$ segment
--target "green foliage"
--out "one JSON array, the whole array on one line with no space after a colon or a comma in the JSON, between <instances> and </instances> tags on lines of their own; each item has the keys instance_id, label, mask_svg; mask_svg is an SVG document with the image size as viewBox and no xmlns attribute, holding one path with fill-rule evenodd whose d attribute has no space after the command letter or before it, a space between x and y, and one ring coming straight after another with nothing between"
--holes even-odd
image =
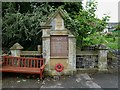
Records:
<instances>
[{"instance_id":1,"label":"green foliage","mask_svg":"<svg viewBox=\"0 0 120 90\"><path fill-rule=\"evenodd\" d=\"M112 32L108 32L108 34L107 32L105 36L108 38L113 37L114 37L114 36Z\"/></svg>"},{"instance_id":2,"label":"green foliage","mask_svg":"<svg viewBox=\"0 0 120 90\"><path fill-rule=\"evenodd\" d=\"M103 38L103 35L99 35L101 34L97 32L98 33L94 33L90 35L86 38L83 39L84 43L83 46L90 45L101 44L105 42Z\"/></svg>"},{"instance_id":3,"label":"green foliage","mask_svg":"<svg viewBox=\"0 0 120 90\"><path fill-rule=\"evenodd\" d=\"M75 19L70 19L69 17L65 19L65 24L68 29L71 30L72 33L76 36L77 40L77 45L82 47L85 42L84 39L85 41L85 37L86 38L90 35L96 32L102 31L105 27L107 23L105 22L110 19L109 18L108 16L103 17L102 20L98 19L95 15L95 12L97 8L97 3L94 1L92 2L87 3L87 5L85 9L80 9L79 14L75 16ZM89 39L86 39L87 40L89 41Z\"/></svg>"},{"instance_id":4,"label":"green foliage","mask_svg":"<svg viewBox=\"0 0 120 90\"><path fill-rule=\"evenodd\" d=\"M119 24L115 26L115 30L120 30L120 24Z\"/></svg>"},{"instance_id":5,"label":"green foliage","mask_svg":"<svg viewBox=\"0 0 120 90\"><path fill-rule=\"evenodd\" d=\"M86 38L83 39L84 43L83 46L91 45L102 44L106 45L108 48L113 49L118 49L118 37L115 37L114 33L115 34L114 32L112 35L112 37L108 37L106 33L106 35L104 34L102 34L98 32L95 33L90 35ZM116 33L117 33L117 32L116 31Z\"/></svg>"},{"instance_id":6,"label":"green foliage","mask_svg":"<svg viewBox=\"0 0 120 90\"><path fill-rule=\"evenodd\" d=\"M2 43L4 47L6 47L10 48L13 44L17 42L21 44L23 46L28 49L34 49L37 45L42 43L41 41L42 33L40 27L41 23L45 21L48 17L48 15L54 11L55 11L56 7L57 9L59 5L60 6L66 10L69 14L71 16L75 16L72 14L77 14L79 12L79 8L82 8L81 3L82 2L76 3L78 2L72 3L68 2L55 3L57 2L38 2L40 3L32 2L34 3L27 2L29 3L23 2L4 2L6 3L2 3L2 7L3 11L2 14L3 18L2 19L3 23L2 28ZM72 8L73 11L72 12L70 8Z\"/></svg>"},{"instance_id":7,"label":"green foliage","mask_svg":"<svg viewBox=\"0 0 120 90\"><path fill-rule=\"evenodd\" d=\"M50 9L50 7L47 3L45 4L40 4L42 5L38 7L32 6L33 10L33 12L31 13L27 13L21 14L19 11L11 12L8 10L6 12L5 16L3 18L2 33L3 33L2 36L2 40L3 38L2 44L7 47L11 47L11 45L12 45L16 42L22 43L23 45L24 46L29 47L31 43L34 47L34 45L41 44L41 36L42 32L41 34L40 24L47 19L48 14L53 11L51 7ZM44 18L43 16L44 14Z\"/></svg>"},{"instance_id":8,"label":"green foliage","mask_svg":"<svg viewBox=\"0 0 120 90\"><path fill-rule=\"evenodd\" d=\"M106 25L106 21L107 21L109 17L107 16L105 16L101 19L103 20L98 19L95 15L95 12L97 8L97 4L95 1L87 3L87 5L85 9L82 8L81 2L59 2L61 3L53 2L45 2L35 3L37 2L32 3L28 3L22 2L23 3L17 2L3 3L2 9L3 7L3 13L2 11L3 16L2 35L2 39L3 39L2 43L4 47L10 47L16 42L20 43L20 44L26 48L31 47L29 48L34 49L35 46L42 43L41 40L42 33L40 27L41 23L45 21L48 17L49 14L56 10L59 6L67 12L65 20L65 25L76 37L78 46L89 45L99 43L103 43L104 40L101 35L101 37L97 37L97 34L96 36L98 41L96 41L92 38L86 38L88 37L95 34L95 32L99 32L103 30L104 29Z\"/></svg>"},{"instance_id":9,"label":"green foliage","mask_svg":"<svg viewBox=\"0 0 120 90\"><path fill-rule=\"evenodd\" d=\"M111 32L113 33L115 37L118 37L120 33L120 30L115 30Z\"/></svg>"},{"instance_id":10,"label":"green foliage","mask_svg":"<svg viewBox=\"0 0 120 90\"><path fill-rule=\"evenodd\" d=\"M63 5L63 9L65 9L71 18L74 19L76 15L79 15L80 9L84 9L82 7L82 2L73 2L75 3L71 2L67 2L63 4L66 4L64 5Z\"/></svg>"}]
</instances>

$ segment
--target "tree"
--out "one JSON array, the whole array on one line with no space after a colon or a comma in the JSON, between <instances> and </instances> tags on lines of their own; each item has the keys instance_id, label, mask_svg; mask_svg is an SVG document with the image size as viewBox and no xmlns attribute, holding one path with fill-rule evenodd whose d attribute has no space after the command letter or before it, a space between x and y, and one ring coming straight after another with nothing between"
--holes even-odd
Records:
<instances>
[{"instance_id":1,"label":"tree","mask_svg":"<svg viewBox=\"0 0 120 90\"><path fill-rule=\"evenodd\" d=\"M82 9L83 9L82 4L82 2L49 2L49 6L50 4L53 8L57 8L61 6L62 9L66 10L66 11L72 19L73 17L74 19L74 16L79 14L81 8Z\"/></svg>"},{"instance_id":2,"label":"tree","mask_svg":"<svg viewBox=\"0 0 120 90\"><path fill-rule=\"evenodd\" d=\"M11 9L7 9L7 10L3 18L2 17L3 21L2 30L3 35L2 33L2 39L3 39L2 43L4 47L11 47L15 42L19 42L20 43L24 46L26 47L26 48L31 46L32 49L35 45L41 44L41 33L42 35L40 28L40 24L47 19L48 14L53 11L52 7L51 7L46 3L44 3L39 6L40 7L30 6L33 8L33 12L31 13L27 12L29 13L25 13L23 14L19 12L20 8L17 12L16 9L14 12L10 12L12 8Z\"/></svg>"},{"instance_id":3,"label":"tree","mask_svg":"<svg viewBox=\"0 0 120 90\"><path fill-rule=\"evenodd\" d=\"M95 12L97 8L97 2L93 1L92 2L88 2L85 9L80 9L79 14L78 13L75 17L75 19L72 19L68 18L70 17L66 18L65 22L66 20L66 24L65 24L68 29L71 30L76 37L77 39L77 45L81 47L85 44L84 39L85 38L94 33L98 31L102 31L105 27L107 23L105 22L107 21L109 17L107 16L103 17L103 18L102 20L98 19L95 15Z\"/></svg>"},{"instance_id":4,"label":"tree","mask_svg":"<svg viewBox=\"0 0 120 90\"><path fill-rule=\"evenodd\" d=\"M108 20L108 16L103 17L103 19L101 20L97 18L96 19L95 12L97 8L97 7L95 2L89 2L85 9L82 8L82 3L80 2L59 2L61 3L56 2L52 2L28 3L23 2L21 3L13 2L15 3L9 2L11 3L3 3L3 7L2 5L3 10L2 15L3 13L3 18L2 33L2 43L4 47L10 47L16 42L18 42L26 48L30 47L28 48L34 49L35 46L39 44L41 44L41 35L42 35L40 26L42 22L43 22L47 19L48 15L56 10L59 6L67 12L66 16L68 17L66 18L65 19L65 26L76 36L77 40L77 45L82 46L84 43L84 38L85 38L97 31L100 31L104 29L106 25L106 21ZM25 8L26 10L23 9Z\"/></svg>"},{"instance_id":5,"label":"tree","mask_svg":"<svg viewBox=\"0 0 120 90\"><path fill-rule=\"evenodd\" d=\"M15 42L18 42L26 48L34 49L35 46L42 43L41 41L41 37L42 35L40 26L42 22L44 22L47 18L47 16L58 8L58 6L61 6L67 10L71 15L71 17L73 12L68 9L70 8L74 6L74 8L81 8L81 2L79 3L66 3L62 2L57 4L54 2L49 2L31 3L21 2L23 3L15 2L11 2L9 3L3 3L3 7L2 5L3 10L2 15L3 13L3 17L2 34L2 43L4 47L6 47L10 48ZM78 10L80 9L74 9L74 13L78 13L79 12ZM66 7L70 7L68 8ZM25 7L25 11L24 9Z\"/></svg>"},{"instance_id":6,"label":"tree","mask_svg":"<svg viewBox=\"0 0 120 90\"><path fill-rule=\"evenodd\" d=\"M32 12L33 9L31 7L31 3L29 2L3 2L2 5L2 16L4 17L5 14L8 13L9 10L9 13L14 13L16 11L20 11L18 12L23 13Z\"/></svg>"}]
</instances>

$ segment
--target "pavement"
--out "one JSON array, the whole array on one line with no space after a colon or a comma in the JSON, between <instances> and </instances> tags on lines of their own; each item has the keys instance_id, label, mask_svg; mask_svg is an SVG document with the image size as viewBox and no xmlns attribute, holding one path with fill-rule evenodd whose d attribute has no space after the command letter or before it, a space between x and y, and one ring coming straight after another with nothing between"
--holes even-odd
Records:
<instances>
[{"instance_id":1,"label":"pavement","mask_svg":"<svg viewBox=\"0 0 120 90\"><path fill-rule=\"evenodd\" d=\"M45 77L45 79L43 80L39 80L39 75L33 75L19 74L7 73L3 73L2 78L2 88L100 88L102 90L102 88L118 88L118 74L116 73L113 74L107 73L106 74L102 73L86 74L88 73L81 74L79 73L75 75L71 76L60 76L60 78L57 78L57 76L53 78L51 77Z\"/></svg>"}]
</instances>

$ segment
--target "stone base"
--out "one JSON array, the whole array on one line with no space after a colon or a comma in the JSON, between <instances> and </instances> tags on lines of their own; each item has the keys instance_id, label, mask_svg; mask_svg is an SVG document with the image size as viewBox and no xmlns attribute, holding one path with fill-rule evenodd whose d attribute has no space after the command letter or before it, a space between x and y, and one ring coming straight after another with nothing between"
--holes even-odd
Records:
<instances>
[{"instance_id":1,"label":"stone base","mask_svg":"<svg viewBox=\"0 0 120 90\"><path fill-rule=\"evenodd\" d=\"M56 70L52 70L50 71L45 71L45 75L51 76L62 75L72 75L76 74L76 71L66 70L65 70L61 72L57 72Z\"/></svg>"},{"instance_id":2,"label":"stone base","mask_svg":"<svg viewBox=\"0 0 120 90\"><path fill-rule=\"evenodd\" d=\"M98 69L99 72L108 72L108 69Z\"/></svg>"},{"instance_id":3,"label":"stone base","mask_svg":"<svg viewBox=\"0 0 120 90\"><path fill-rule=\"evenodd\" d=\"M88 69L82 68L77 68L77 73L91 73L89 74L93 73L97 73L98 72L98 68L86 68Z\"/></svg>"}]
</instances>

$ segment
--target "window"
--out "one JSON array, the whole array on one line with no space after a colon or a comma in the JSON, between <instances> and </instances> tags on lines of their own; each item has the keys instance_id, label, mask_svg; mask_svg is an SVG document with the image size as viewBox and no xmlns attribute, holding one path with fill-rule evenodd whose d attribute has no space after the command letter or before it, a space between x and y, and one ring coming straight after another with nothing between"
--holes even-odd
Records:
<instances>
[{"instance_id":1,"label":"window","mask_svg":"<svg viewBox=\"0 0 120 90\"><path fill-rule=\"evenodd\" d=\"M51 56L68 56L68 36L67 35L61 36L57 36L53 35L52 37L51 35Z\"/></svg>"}]
</instances>

